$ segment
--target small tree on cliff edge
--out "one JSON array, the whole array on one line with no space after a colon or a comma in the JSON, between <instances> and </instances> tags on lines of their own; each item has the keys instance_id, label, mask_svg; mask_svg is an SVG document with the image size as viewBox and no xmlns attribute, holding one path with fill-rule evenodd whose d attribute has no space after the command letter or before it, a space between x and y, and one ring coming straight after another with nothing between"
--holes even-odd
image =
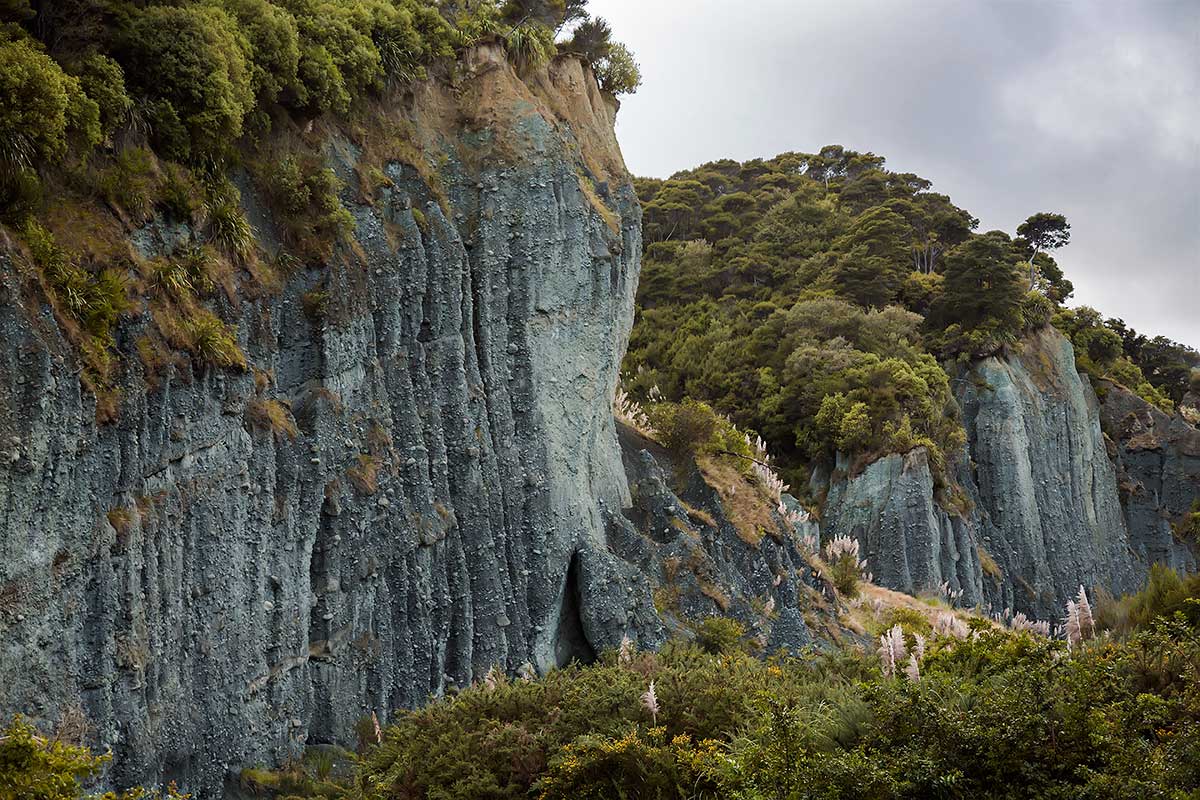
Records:
<instances>
[{"instance_id":1,"label":"small tree on cliff edge","mask_svg":"<svg viewBox=\"0 0 1200 800\"><path fill-rule=\"evenodd\" d=\"M1055 250L1070 243L1070 225L1064 215L1046 212L1040 212L1031 216L1017 228L1017 235L1027 244L1029 260L1030 288L1034 286L1036 269L1034 261L1038 254L1043 251Z\"/></svg>"}]
</instances>

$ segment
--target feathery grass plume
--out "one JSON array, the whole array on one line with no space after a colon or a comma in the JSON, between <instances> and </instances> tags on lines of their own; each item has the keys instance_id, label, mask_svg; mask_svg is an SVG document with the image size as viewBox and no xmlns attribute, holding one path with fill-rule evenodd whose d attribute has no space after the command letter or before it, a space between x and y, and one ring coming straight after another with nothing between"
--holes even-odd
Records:
<instances>
[{"instance_id":1,"label":"feathery grass plume","mask_svg":"<svg viewBox=\"0 0 1200 800\"><path fill-rule=\"evenodd\" d=\"M633 642L627 634L623 635L618 650L618 663L622 666L629 667L632 663L633 657L635 650Z\"/></svg>"},{"instance_id":2,"label":"feathery grass plume","mask_svg":"<svg viewBox=\"0 0 1200 800\"><path fill-rule=\"evenodd\" d=\"M1076 603L1072 600L1068 600L1066 608L1066 617L1063 629L1067 644L1069 649L1078 645L1082 640L1080 628L1079 611Z\"/></svg>"},{"instance_id":3,"label":"feathery grass plume","mask_svg":"<svg viewBox=\"0 0 1200 800\"><path fill-rule=\"evenodd\" d=\"M1088 640L1095 637L1095 625L1092 610L1083 585L1080 585L1078 594L1076 600L1076 605L1078 617L1080 640Z\"/></svg>"},{"instance_id":4,"label":"feathery grass plume","mask_svg":"<svg viewBox=\"0 0 1200 800\"><path fill-rule=\"evenodd\" d=\"M970 632L966 624L961 621L957 616L949 612L940 612L934 621L933 632L935 636L946 638L953 638L964 640L969 636Z\"/></svg>"},{"instance_id":5,"label":"feathery grass plume","mask_svg":"<svg viewBox=\"0 0 1200 800\"><path fill-rule=\"evenodd\" d=\"M488 691L492 691L499 687L503 681L503 675L496 665L492 665L484 676L483 685Z\"/></svg>"},{"instance_id":6,"label":"feathery grass plume","mask_svg":"<svg viewBox=\"0 0 1200 800\"><path fill-rule=\"evenodd\" d=\"M915 643L913 655L919 660L924 658L926 647L926 638L919 632L914 634Z\"/></svg>"},{"instance_id":7,"label":"feathery grass plume","mask_svg":"<svg viewBox=\"0 0 1200 800\"><path fill-rule=\"evenodd\" d=\"M377 745L382 743L382 732L376 712L372 711L371 717L373 728L373 734L375 738L375 742Z\"/></svg>"},{"instance_id":8,"label":"feathery grass plume","mask_svg":"<svg viewBox=\"0 0 1200 800\"><path fill-rule=\"evenodd\" d=\"M902 663L906 654L906 646L902 627L898 623L880 637L881 644L877 652L880 656L882 664L882 670L885 677L894 677L897 673L897 666Z\"/></svg>"},{"instance_id":9,"label":"feathery grass plume","mask_svg":"<svg viewBox=\"0 0 1200 800\"><path fill-rule=\"evenodd\" d=\"M1021 631L1029 632L1049 637L1050 633L1050 623L1047 621L1039 621L1029 618L1022 612L1017 612L1012 618L1009 623L1010 629L1020 632Z\"/></svg>"},{"instance_id":10,"label":"feathery grass plume","mask_svg":"<svg viewBox=\"0 0 1200 800\"><path fill-rule=\"evenodd\" d=\"M614 396L613 407L614 416L620 422L636 430L643 435L649 438L654 438L657 434L644 410L641 405L622 388L619 385Z\"/></svg>"},{"instance_id":11,"label":"feathery grass plume","mask_svg":"<svg viewBox=\"0 0 1200 800\"><path fill-rule=\"evenodd\" d=\"M904 671L906 676L911 682L916 683L920 681L920 673L918 660L915 653L910 655Z\"/></svg>"},{"instance_id":12,"label":"feathery grass plume","mask_svg":"<svg viewBox=\"0 0 1200 800\"><path fill-rule=\"evenodd\" d=\"M851 597L857 594L857 585L860 580L871 580L865 571L866 561L859 559L859 545L858 540L847 536L836 536L825 546L825 559L830 568L832 581L839 592Z\"/></svg>"},{"instance_id":13,"label":"feathery grass plume","mask_svg":"<svg viewBox=\"0 0 1200 800\"><path fill-rule=\"evenodd\" d=\"M520 665L517 671L518 677L525 682L532 682L538 677L535 669L531 662L527 661Z\"/></svg>"},{"instance_id":14,"label":"feathery grass plume","mask_svg":"<svg viewBox=\"0 0 1200 800\"><path fill-rule=\"evenodd\" d=\"M939 592L948 602L953 603L962 597L963 591L961 588L956 590L951 588L948 581L943 581L939 587Z\"/></svg>"},{"instance_id":15,"label":"feathery grass plume","mask_svg":"<svg viewBox=\"0 0 1200 800\"><path fill-rule=\"evenodd\" d=\"M641 697L641 703L644 708L652 714L652 724L657 727L657 715L660 709L655 689L655 682L652 680L647 691Z\"/></svg>"},{"instance_id":16,"label":"feathery grass plume","mask_svg":"<svg viewBox=\"0 0 1200 800\"><path fill-rule=\"evenodd\" d=\"M783 509L782 494L791 488L783 481L770 465L770 455L767 449L766 443L759 435L753 440L745 433L744 438L747 445L755 455L755 460L751 465L753 472L769 497L778 505L781 515L788 519Z\"/></svg>"},{"instance_id":17,"label":"feathery grass plume","mask_svg":"<svg viewBox=\"0 0 1200 800\"><path fill-rule=\"evenodd\" d=\"M764 605L763 610L764 616L770 616L774 612L776 604L775 599L772 595Z\"/></svg>"}]
</instances>

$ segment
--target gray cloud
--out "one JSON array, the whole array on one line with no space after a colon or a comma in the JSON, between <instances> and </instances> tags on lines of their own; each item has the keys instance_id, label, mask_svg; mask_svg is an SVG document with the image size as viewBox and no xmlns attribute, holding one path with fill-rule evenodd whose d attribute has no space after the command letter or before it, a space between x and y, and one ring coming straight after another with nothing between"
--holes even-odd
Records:
<instances>
[{"instance_id":1,"label":"gray cloud","mask_svg":"<svg viewBox=\"0 0 1200 800\"><path fill-rule=\"evenodd\" d=\"M1148 334L1162 334L1200 347L1200 4L1187 0L1052 2L1045 0L888 0L820 3L783 0L590 0L594 12L610 20L618 37L629 44L642 63L645 85L624 101L617 130L628 162L635 174L661 176L717 158L752 158L836 143L885 155L891 168L919 173L981 219L981 228L1011 231L1036 210L1061 211L1072 221L1073 243L1056 256L1078 289L1072 302L1092 305Z\"/></svg>"}]
</instances>

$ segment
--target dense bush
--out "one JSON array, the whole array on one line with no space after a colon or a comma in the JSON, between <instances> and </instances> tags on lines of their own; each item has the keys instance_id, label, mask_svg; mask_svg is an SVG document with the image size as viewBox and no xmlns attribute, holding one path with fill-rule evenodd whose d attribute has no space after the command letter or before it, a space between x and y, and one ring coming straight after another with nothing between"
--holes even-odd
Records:
<instances>
[{"instance_id":1,"label":"dense bush","mask_svg":"<svg viewBox=\"0 0 1200 800\"><path fill-rule=\"evenodd\" d=\"M53 24L39 24L35 13L25 5L13 16L28 26L8 25L0 34L0 137L4 141L0 164L8 206L20 191L18 173L62 158L71 137L82 160L93 146L123 126L148 135L159 156L195 164L221 163L249 127L261 135L280 111L303 117L327 112L346 113L352 105L392 84L426 78L428 66L454 57L456 48L497 36L520 69L536 66L556 54L555 34L568 20L579 19L597 33L587 54L606 90L632 92L639 81L636 64L626 49L612 41L606 23L587 18L582 0L545 4L487 0L465 5L413 0L215 0L149 5L100 4L76 16L43 9L42 16L54 16ZM50 30L60 51L46 52L34 35Z\"/></svg>"},{"instance_id":2,"label":"dense bush","mask_svg":"<svg viewBox=\"0 0 1200 800\"><path fill-rule=\"evenodd\" d=\"M1169 413L1175 409L1172 399L1161 389L1148 381L1142 370L1125 352L1122 336L1094 309L1085 306L1072 309L1062 309L1053 315L1053 324L1070 339L1074 348L1076 364L1079 370L1095 378L1116 381L1148 402Z\"/></svg>"},{"instance_id":3,"label":"dense bush","mask_svg":"<svg viewBox=\"0 0 1200 800\"><path fill-rule=\"evenodd\" d=\"M85 797L83 782L97 773L109 759L108 755L96 756L83 746L64 740L61 735L45 737L20 716L0 733L0 800L79 800ZM146 791L137 787L119 794L87 795L88 800L186 800L187 795L179 795L172 786L164 793Z\"/></svg>"},{"instance_id":4,"label":"dense bush","mask_svg":"<svg viewBox=\"0 0 1200 800\"><path fill-rule=\"evenodd\" d=\"M40 44L27 37L15 36L11 30L0 29L0 164L0 176L6 185L15 180L17 175L60 160L73 137L82 148L89 148L101 139L100 107L83 92L79 79L65 73L55 61L44 53Z\"/></svg>"},{"instance_id":5,"label":"dense bush","mask_svg":"<svg viewBox=\"0 0 1200 800\"><path fill-rule=\"evenodd\" d=\"M243 121L254 105L249 44L234 18L219 6L197 5L147 7L134 16L124 37L121 53L130 83L138 94L147 98L152 113L149 121L153 142L160 153L178 160L216 156L241 135Z\"/></svg>"},{"instance_id":6,"label":"dense bush","mask_svg":"<svg viewBox=\"0 0 1200 800\"><path fill-rule=\"evenodd\" d=\"M421 710L403 713L368 754L358 781L369 797L456 798L779 798L996 798L1137 797L1190 798L1200 786L1200 765L1193 757L1200 740L1200 628L1160 615L1122 639L1102 638L1067 652L1062 642L978 625L979 636L937 638L926 625L915 667L889 678L881 674L876 657L853 649L792 659L756 660L722 632L719 646L700 648L676 642L656 654L609 654L590 667L573 666L534 680L509 680L492 671L486 681ZM646 697L653 683L654 712Z\"/></svg>"}]
</instances>

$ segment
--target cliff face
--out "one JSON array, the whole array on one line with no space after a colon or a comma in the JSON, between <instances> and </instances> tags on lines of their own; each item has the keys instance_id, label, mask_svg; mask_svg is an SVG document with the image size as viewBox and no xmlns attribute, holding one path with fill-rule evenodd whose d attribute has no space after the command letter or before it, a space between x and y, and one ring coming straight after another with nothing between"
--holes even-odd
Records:
<instances>
[{"instance_id":1,"label":"cliff face","mask_svg":"<svg viewBox=\"0 0 1200 800\"><path fill-rule=\"evenodd\" d=\"M542 669L617 643L624 634L654 642L662 636L647 577L606 548L607 519L630 502L610 408L619 361L631 323L640 247L640 211L613 137L613 110L579 62L564 59L521 81L495 46L473 52L460 86L420 86L403 114L426 151L439 154L439 192L401 160L385 161L386 184L369 202L346 190L343 201L356 219L353 239L326 268L295 275L275 297L234 302L240 344L256 371L253 375L179 363L156 385L147 380L136 356L128 357L119 420L99 426L92 397L81 389L75 358L48 310L28 301L12 258L0 265L0 619L0 715L19 711L51 724L68 707L79 706L94 726L96 745L114 750L113 784L175 779L204 796L217 795L228 770L247 763L279 761L306 743L353 740L352 724L364 714L389 712L475 679L495 663L512 670L527 661ZM143 256L152 257L196 232L159 221L129 234ZM361 151L347 140L331 134L327 162L349 182ZM266 251L275 248L272 220L245 184L244 204ZM304 293L318 285L328 292L329 313L315 323L304 314ZM122 326L119 347L130 355L146 314ZM260 425L264 408L286 418L282 425Z\"/></svg>"},{"instance_id":2,"label":"cliff face","mask_svg":"<svg viewBox=\"0 0 1200 800\"><path fill-rule=\"evenodd\" d=\"M1127 528L1135 534L1133 543L1141 560L1164 563L1179 570L1195 571L1198 565L1195 536L1186 532L1186 516L1198 510L1195 505L1200 496L1200 431L1179 415L1167 415L1118 385L1102 386L1104 395L1100 408L1100 419L1114 457L1120 494Z\"/></svg>"},{"instance_id":3,"label":"cliff face","mask_svg":"<svg viewBox=\"0 0 1200 800\"><path fill-rule=\"evenodd\" d=\"M968 436L968 452L957 459L956 478L963 492L951 513L939 506L923 451L890 456L869 466L861 475L832 483L823 515L824 532L856 535L864 547L871 570L883 585L911 592L934 590L944 581L963 604L982 602L993 610L1019 610L1037 618L1058 620L1066 601L1081 585L1117 593L1137 590L1155 560L1186 568L1195 564L1193 550L1172 535L1163 517L1183 513L1198 494L1195 429L1179 418L1170 418L1120 389L1108 393L1103 413L1107 425L1123 431L1110 457L1096 396L1088 381L1076 372L1070 342L1049 327L1025 340L1016 355L981 360L954 382Z\"/></svg>"}]
</instances>

